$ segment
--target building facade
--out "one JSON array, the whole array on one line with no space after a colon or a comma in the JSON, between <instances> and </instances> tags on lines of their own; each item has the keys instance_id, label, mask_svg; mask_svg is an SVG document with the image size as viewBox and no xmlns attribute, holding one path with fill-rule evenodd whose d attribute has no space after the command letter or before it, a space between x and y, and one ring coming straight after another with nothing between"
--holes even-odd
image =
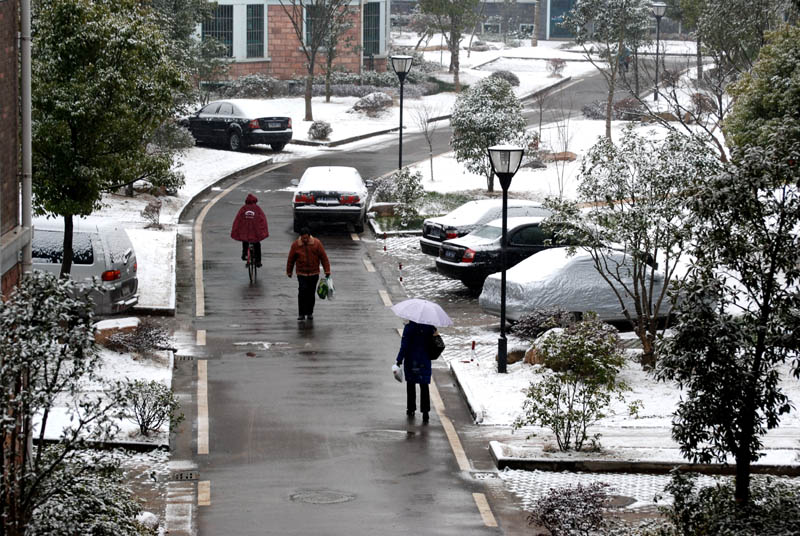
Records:
<instances>
[{"instance_id":1,"label":"building facade","mask_svg":"<svg viewBox=\"0 0 800 536\"><path fill-rule=\"evenodd\" d=\"M19 280L22 272L22 250L30 234L23 231L20 219L20 168L19 153L20 149L19 136L19 88L18 65L19 51L17 37L19 26L19 10L17 1L0 2L0 249L0 272L2 296L6 296Z\"/></svg>"},{"instance_id":2,"label":"building facade","mask_svg":"<svg viewBox=\"0 0 800 536\"><path fill-rule=\"evenodd\" d=\"M215 38L227 46L229 57L233 59L229 76L235 78L249 74L264 74L283 80L307 74L306 59L290 18L283 7L290 10L294 7L290 1L269 0L258 2L251 0L218 0L212 16L197 27L198 35L202 38L208 36ZM338 50L334 65L339 69L355 72L366 70L385 70L387 64L389 16L390 0L361 1L355 0L350 3L348 9L351 26L341 40L345 45ZM325 60L324 51L320 51L317 57L320 73ZM299 6L313 6L313 1L295 2ZM303 13L303 24L307 24L307 14Z\"/></svg>"},{"instance_id":3,"label":"building facade","mask_svg":"<svg viewBox=\"0 0 800 536\"><path fill-rule=\"evenodd\" d=\"M531 35L535 24L535 7L538 0L482 0L480 7L483 13L482 20L476 30L476 34L508 34ZM572 9L576 0L540 0L538 39L548 40L553 39L571 39L571 34L559 25L563 20L565 13ZM417 4L417 0L393 0L391 4L391 12L393 16L409 15Z\"/></svg>"}]
</instances>

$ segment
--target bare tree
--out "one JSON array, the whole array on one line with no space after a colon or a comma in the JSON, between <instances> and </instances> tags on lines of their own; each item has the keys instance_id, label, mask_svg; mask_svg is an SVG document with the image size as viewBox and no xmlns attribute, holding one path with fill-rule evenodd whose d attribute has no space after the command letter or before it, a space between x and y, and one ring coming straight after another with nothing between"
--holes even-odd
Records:
<instances>
[{"instance_id":1,"label":"bare tree","mask_svg":"<svg viewBox=\"0 0 800 536\"><path fill-rule=\"evenodd\" d=\"M348 32L354 27L353 19L348 15L351 11L349 7L345 6L342 10L344 16L338 17L329 21L329 30L324 40L325 66L325 96L326 102L330 102L331 92L331 79L334 67L333 64L340 51L354 50L358 47L353 43L353 39L352 34Z\"/></svg>"},{"instance_id":2,"label":"bare tree","mask_svg":"<svg viewBox=\"0 0 800 536\"><path fill-rule=\"evenodd\" d=\"M279 0L280 4L288 18L294 30L302 51L306 58L307 75L305 89L305 121L313 121L312 103L313 89L313 80L318 54L324 47L332 26L338 25L340 20L347 18L349 14L347 7L349 0Z\"/></svg>"},{"instance_id":3,"label":"bare tree","mask_svg":"<svg viewBox=\"0 0 800 536\"><path fill-rule=\"evenodd\" d=\"M438 128L438 121L440 113L440 109L424 103L414 109L413 116L414 123L421 131L429 148L430 172L431 180L434 181L433 154L433 140L435 133Z\"/></svg>"},{"instance_id":4,"label":"bare tree","mask_svg":"<svg viewBox=\"0 0 800 536\"><path fill-rule=\"evenodd\" d=\"M460 69L459 56L460 44L464 36L464 32L476 23L478 0L419 0L422 11L435 17L437 28L442 34L447 43L451 56L450 70L454 76L455 91L460 93L461 87L459 73Z\"/></svg>"}]
</instances>

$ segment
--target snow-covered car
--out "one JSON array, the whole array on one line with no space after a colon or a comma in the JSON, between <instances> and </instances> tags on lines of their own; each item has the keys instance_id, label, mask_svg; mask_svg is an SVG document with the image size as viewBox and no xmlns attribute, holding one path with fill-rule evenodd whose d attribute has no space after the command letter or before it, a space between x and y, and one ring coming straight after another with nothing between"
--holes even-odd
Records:
<instances>
[{"instance_id":1,"label":"snow-covered car","mask_svg":"<svg viewBox=\"0 0 800 536\"><path fill-rule=\"evenodd\" d=\"M464 236L486 223L502 216L502 199L486 199L467 202L446 215L424 220L420 245L421 251L427 255L439 256L439 248L443 241ZM508 210L507 217L534 216L546 217L550 215L550 211L546 209L539 203L531 201L515 199L508 199L507 206Z\"/></svg>"},{"instance_id":2,"label":"snow-covered car","mask_svg":"<svg viewBox=\"0 0 800 536\"><path fill-rule=\"evenodd\" d=\"M108 315L126 311L138 303L138 285L136 256L129 238L123 229L114 227L81 227L77 225L73 233L73 259L70 274L72 279L79 282L95 279L100 285L100 290L88 294L94 304L94 310L96 315ZM56 275L60 274L64 251L63 246L64 235L63 224L55 221L46 221L40 224L34 224L34 231L31 245L33 268Z\"/></svg>"},{"instance_id":3,"label":"snow-covered car","mask_svg":"<svg viewBox=\"0 0 800 536\"><path fill-rule=\"evenodd\" d=\"M310 224L353 224L355 232L363 233L369 197L367 185L356 168L340 166L316 166L307 168L296 186L293 201L293 228L296 233L303 227Z\"/></svg>"},{"instance_id":4,"label":"snow-covered car","mask_svg":"<svg viewBox=\"0 0 800 536\"><path fill-rule=\"evenodd\" d=\"M223 145L231 150L236 151L253 144L269 144L274 151L281 151L292 138L292 121L290 117L270 115L272 106L269 101L250 99L232 99L212 102L191 115L180 122L188 128L197 142Z\"/></svg>"},{"instance_id":5,"label":"snow-covered car","mask_svg":"<svg viewBox=\"0 0 800 536\"><path fill-rule=\"evenodd\" d=\"M435 260L437 271L444 276L459 280L473 291L480 291L486 277L502 268L501 258L502 218L490 222L459 238L444 240L439 249L439 257ZM534 254L551 246L545 242L553 239L552 234L544 231L541 226L544 217L516 217L507 219L507 231L506 266L511 267Z\"/></svg>"},{"instance_id":6,"label":"snow-covered car","mask_svg":"<svg viewBox=\"0 0 800 536\"><path fill-rule=\"evenodd\" d=\"M600 319L607 321L620 321L625 319L619 300L609 284L599 273L590 254L579 248L574 256L568 255L568 248L558 247L544 250L534 254L507 271L506 298L506 318L513 321L519 320L524 315L538 309L559 308L577 314L593 311L597 313ZM487 278L478 302L484 311L495 316L500 316L501 273L494 273ZM632 275L632 258L619 251L608 251L609 267L619 271L624 280ZM654 279L654 294L661 292L665 280L663 272L656 271ZM634 301L628 298L625 306L634 311ZM617 287L621 295L625 295L621 287Z\"/></svg>"}]
</instances>

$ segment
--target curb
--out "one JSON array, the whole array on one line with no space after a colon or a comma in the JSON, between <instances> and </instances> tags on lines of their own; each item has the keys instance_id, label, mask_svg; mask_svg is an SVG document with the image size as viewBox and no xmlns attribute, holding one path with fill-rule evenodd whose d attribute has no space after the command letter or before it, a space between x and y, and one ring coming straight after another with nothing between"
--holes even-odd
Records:
<instances>
[{"instance_id":1,"label":"curb","mask_svg":"<svg viewBox=\"0 0 800 536\"><path fill-rule=\"evenodd\" d=\"M388 129L370 132L360 135L330 142L303 140L293 140L288 143L305 146L330 147L335 147L346 144L376 136L382 135L398 131L399 130L399 126Z\"/></svg>"},{"instance_id":2,"label":"curb","mask_svg":"<svg viewBox=\"0 0 800 536\"><path fill-rule=\"evenodd\" d=\"M475 398L467 384L460 381L457 369L453 364L449 363L448 364L451 374L466 404L469 411L473 418L475 424L480 424L484 421L485 412L481 404L476 401Z\"/></svg>"},{"instance_id":3,"label":"curb","mask_svg":"<svg viewBox=\"0 0 800 536\"><path fill-rule=\"evenodd\" d=\"M177 213L173 223L176 225L180 223L186 209L198 198L203 195L205 195L213 188L224 181L237 178L243 175L248 174L259 169L268 167L274 163L273 158L269 156L266 160L241 169L223 177L205 187L204 189L191 196L184 205Z\"/></svg>"},{"instance_id":4,"label":"curb","mask_svg":"<svg viewBox=\"0 0 800 536\"><path fill-rule=\"evenodd\" d=\"M680 472L691 472L709 475L735 475L736 469L735 465L723 464L700 464L665 462L612 461L594 460L585 459L559 460L536 458L527 458L507 457L502 454L502 443L495 441L490 441L489 445L490 453L499 471L505 469L533 471L533 470L559 472L617 473L666 474L677 468ZM755 464L750 466L752 474L761 474L796 477L800 475L800 465L779 465Z\"/></svg>"}]
</instances>

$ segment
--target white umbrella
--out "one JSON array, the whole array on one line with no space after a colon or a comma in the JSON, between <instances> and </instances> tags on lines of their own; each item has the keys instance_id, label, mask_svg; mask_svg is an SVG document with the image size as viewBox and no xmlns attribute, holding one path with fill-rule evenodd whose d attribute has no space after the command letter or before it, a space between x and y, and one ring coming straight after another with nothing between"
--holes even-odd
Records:
<instances>
[{"instance_id":1,"label":"white umbrella","mask_svg":"<svg viewBox=\"0 0 800 536\"><path fill-rule=\"evenodd\" d=\"M440 327L444 327L453 325L452 320L439 305L424 299L412 298L399 303L390 308L398 317L421 324L425 324Z\"/></svg>"}]
</instances>

